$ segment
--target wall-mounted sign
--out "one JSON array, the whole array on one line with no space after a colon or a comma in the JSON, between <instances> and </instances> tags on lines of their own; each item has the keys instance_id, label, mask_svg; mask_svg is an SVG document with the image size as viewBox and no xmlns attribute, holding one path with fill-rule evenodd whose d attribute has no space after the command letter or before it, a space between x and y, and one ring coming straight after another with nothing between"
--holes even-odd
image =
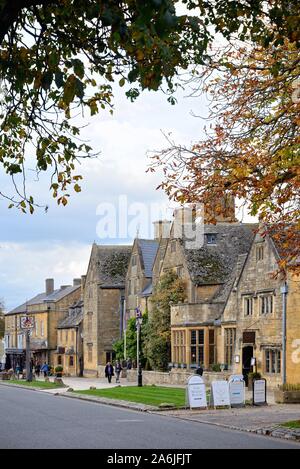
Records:
<instances>
[{"instance_id":1,"label":"wall-mounted sign","mask_svg":"<svg viewBox=\"0 0 300 469\"><path fill-rule=\"evenodd\" d=\"M266 380L264 379L253 380L253 405L266 405L267 403L267 387Z\"/></svg>"},{"instance_id":2,"label":"wall-mounted sign","mask_svg":"<svg viewBox=\"0 0 300 469\"><path fill-rule=\"evenodd\" d=\"M240 363L240 355L235 355L235 363L238 364Z\"/></svg>"},{"instance_id":3,"label":"wall-mounted sign","mask_svg":"<svg viewBox=\"0 0 300 469\"><path fill-rule=\"evenodd\" d=\"M220 381L213 381L211 385L211 405L215 407L222 406L230 406L230 401L229 384L227 381L223 380L218 380Z\"/></svg>"},{"instance_id":4,"label":"wall-mounted sign","mask_svg":"<svg viewBox=\"0 0 300 469\"><path fill-rule=\"evenodd\" d=\"M192 376L188 381L187 388L186 393L187 391L187 405L191 408L207 408L207 403L206 388L205 384L203 380L200 376Z\"/></svg>"},{"instance_id":5,"label":"wall-mounted sign","mask_svg":"<svg viewBox=\"0 0 300 469\"><path fill-rule=\"evenodd\" d=\"M256 364L256 359L257 358L253 357L251 359L251 366L255 366Z\"/></svg>"},{"instance_id":6,"label":"wall-mounted sign","mask_svg":"<svg viewBox=\"0 0 300 469\"><path fill-rule=\"evenodd\" d=\"M29 330L33 329L35 325L34 318L33 316L21 316L20 321L20 328L25 330Z\"/></svg>"}]
</instances>

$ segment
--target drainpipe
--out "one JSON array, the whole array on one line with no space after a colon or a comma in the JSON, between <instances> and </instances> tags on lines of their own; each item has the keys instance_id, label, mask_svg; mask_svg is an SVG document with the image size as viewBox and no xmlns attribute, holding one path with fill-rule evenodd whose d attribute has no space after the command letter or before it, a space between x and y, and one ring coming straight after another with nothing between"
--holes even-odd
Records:
<instances>
[{"instance_id":1,"label":"drainpipe","mask_svg":"<svg viewBox=\"0 0 300 469\"><path fill-rule=\"evenodd\" d=\"M286 314L287 310L287 302L288 286L286 282L285 282L283 286L281 287L282 301L282 385L286 384L286 350L287 320Z\"/></svg>"}]
</instances>

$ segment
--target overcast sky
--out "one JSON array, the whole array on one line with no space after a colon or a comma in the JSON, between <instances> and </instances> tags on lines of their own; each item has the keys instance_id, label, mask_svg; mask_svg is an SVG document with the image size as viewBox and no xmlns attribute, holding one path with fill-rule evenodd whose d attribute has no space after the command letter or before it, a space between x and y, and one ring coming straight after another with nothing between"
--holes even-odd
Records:
<instances>
[{"instance_id":1,"label":"overcast sky","mask_svg":"<svg viewBox=\"0 0 300 469\"><path fill-rule=\"evenodd\" d=\"M152 93L146 92L133 104L125 97L123 89L117 89L115 97L115 111L113 116L105 112L88 120L89 125L84 132L84 136L89 139L94 149L102 152L98 160L86 161L81 165L80 170L84 177L81 193L73 195L67 207L57 207L48 191L49 179L42 177L39 183L30 183L30 189L38 198L40 203L49 205L48 214L41 210L32 215L24 215L14 210L7 210L7 202L0 201L1 230L0 235L0 298L4 299L6 307L9 310L44 290L44 279L50 277L55 278L56 286L72 283L72 279L86 273L92 243L129 243L131 238L135 236L138 227L140 237L151 237L150 226L152 221L157 218L157 207L161 206L166 208L162 215L170 218L171 206L163 192L155 190L161 179L161 175L146 173L148 163L147 152L164 148L167 144L162 132L171 133L177 142L188 144L201 136L204 121L191 115L191 110L198 115L205 115L207 108L205 98L186 98L187 92L178 94L178 105L172 106L167 102L167 98L162 92ZM127 203L129 214L127 218L129 235L126 239L121 239L117 225L116 239L108 238L106 228L103 223L103 216L107 208L113 207L117 216L126 217L125 197L129 198ZM142 227L139 221L133 213L141 209L145 223ZM7 178L0 171L0 185L7 188ZM123 209L119 207L120 196Z\"/></svg>"}]
</instances>

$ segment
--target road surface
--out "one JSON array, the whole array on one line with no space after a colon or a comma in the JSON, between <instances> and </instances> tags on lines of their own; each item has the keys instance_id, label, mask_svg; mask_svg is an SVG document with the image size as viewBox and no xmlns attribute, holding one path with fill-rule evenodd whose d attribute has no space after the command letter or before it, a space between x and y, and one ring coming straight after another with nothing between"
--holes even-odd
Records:
<instances>
[{"instance_id":1,"label":"road surface","mask_svg":"<svg viewBox=\"0 0 300 469\"><path fill-rule=\"evenodd\" d=\"M116 449L178 449L213 448L300 448L299 444L257 435L234 431L216 426L190 422L170 417L133 411L110 406L56 396L41 392L0 385L0 449L25 448L83 448Z\"/></svg>"}]
</instances>

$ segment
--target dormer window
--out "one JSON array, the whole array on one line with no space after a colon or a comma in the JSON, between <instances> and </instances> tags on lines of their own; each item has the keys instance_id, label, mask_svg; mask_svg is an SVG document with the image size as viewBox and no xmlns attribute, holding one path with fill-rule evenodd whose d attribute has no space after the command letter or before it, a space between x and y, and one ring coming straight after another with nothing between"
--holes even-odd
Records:
<instances>
[{"instance_id":1,"label":"dormer window","mask_svg":"<svg viewBox=\"0 0 300 469\"><path fill-rule=\"evenodd\" d=\"M207 234L206 235L206 240L207 244L208 244L212 245L217 244L217 234L215 233L209 233Z\"/></svg>"}]
</instances>

